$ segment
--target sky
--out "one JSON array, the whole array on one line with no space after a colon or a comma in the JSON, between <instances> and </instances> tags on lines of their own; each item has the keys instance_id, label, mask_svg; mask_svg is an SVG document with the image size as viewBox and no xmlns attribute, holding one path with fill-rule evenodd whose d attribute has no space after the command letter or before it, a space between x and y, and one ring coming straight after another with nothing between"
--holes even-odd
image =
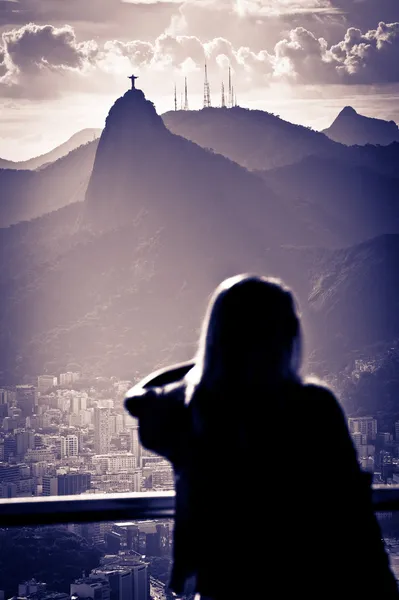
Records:
<instances>
[{"instance_id":1,"label":"sky","mask_svg":"<svg viewBox=\"0 0 399 600\"><path fill-rule=\"evenodd\" d=\"M328 127L342 108L348 105L369 116L399 121L399 0L174 0L170 1L102 0L0 0L0 158L22 160L44 153L85 127L103 127L106 115L114 101L131 86L127 78L132 72L140 77L136 84L156 106L159 113L173 109L173 92L176 84L179 99L187 77L190 110L202 107L204 62L207 62L212 104L220 105L222 80L227 87L227 73L230 66L238 103L242 106L270 111L288 120L318 129Z\"/></svg>"}]
</instances>

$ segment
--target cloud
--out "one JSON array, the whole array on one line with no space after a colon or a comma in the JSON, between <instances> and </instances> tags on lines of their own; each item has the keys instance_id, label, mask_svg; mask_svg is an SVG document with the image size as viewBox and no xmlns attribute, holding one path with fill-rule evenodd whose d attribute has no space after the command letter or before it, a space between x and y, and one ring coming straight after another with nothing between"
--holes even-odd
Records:
<instances>
[{"instance_id":1,"label":"cloud","mask_svg":"<svg viewBox=\"0 0 399 600\"><path fill-rule=\"evenodd\" d=\"M294 80L300 83L332 83L355 84L382 84L399 82L399 69L397 59L399 52L399 23L387 24L380 22L377 29L362 33L361 29L348 28L343 40L329 48L325 39L316 37L310 32L303 28L297 28L291 31L288 39L281 40L275 47L275 71L278 76Z\"/></svg>"},{"instance_id":2,"label":"cloud","mask_svg":"<svg viewBox=\"0 0 399 600\"><path fill-rule=\"evenodd\" d=\"M335 12L338 10L332 6L330 0L121 0L126 4L155 4L159 2L193 5L204 8L210 8L218 10L232 10L243 16L249 15L269 15L271 16L285 14L303 14L309 12Z\"/></svg>"},{"instance_id":3,"label":"cloud","mask_svg":"<svg viewBox=\"0 0 399 600\"><path fill-rule=\"evenodd\" d=\"M206 60L210 78L219 82L226 76L227 66L231 67L237 89L244 93L272 82L285 81L302 84L383 84L399 82L399 72L397 60L399 53L399 23L386 24L381 22L377 29L364 32L351 27L337 44L329 45L325 39L302 27L295 28L269 52L265 50L255 51L249 46L235 46L225 37L216 37L205 42L194 36L163 33L152 42L140 40L127 41L113 40L100 44L92 40L78 42L71 26L56 27L49 25L42 26L31 24L3 33L0 49L0 92L3 96L35 98L54 97L74 92L108 93L117 82L121 83L129 72L134 71L143 78L149 93L170 87L172 81L184 76L190 76L190 85L201 91L203 66Z\"/></svg>"},{"instance_id":4,"label":"cloud","mask_svg":"<svg viewBox=\"0 0 399 600\"><path fill-rule=\"evenodd\" d=\"M380 21L377 29L369 31L364 34L359 29L349 28L346 34L344 40L331 48L327 56L336 66L336 70L339 76L343 77L346 82L365 83L393 83L399 81L399 65L398 61L399 51L399 23L386 24Z\"/></svg>"},{"instance_id":5,"label":"cloud","mask_svg":"<svg viewBox=\"0 0 399 600\"><path fill-rule=\"evenodd\" d=\"M241 16L263 16L270 17L279 16L322 13L331 14L338 12L338 9L332 6L330 0L234 0L233 3L235 11Z\"/></svg>"},{"instance_id":6,"label":"cloud","mask_svg":"<svg viewBox=\"0 0 399 600\"><path fill-rule=\"evenodd\" d=\"M77 44L74 31L71 27L56 28L50 25L44 26L39 26L31 23L19 29L16 29L3 33L2 38L3 46L12 62L16 67L28 72L39 70L44 67L55 68L82 68L85 61L89 59L91 53L95 53L97 49L94 42Z\"/></svg>"},{"instance_id":7,"label":"cloud","mask_svg":"<svg viewBox=\"0 0 399 600\"><path fill-rule=\"evenodd\" d=\"M49 25L41 26L31 23L19 28L3 33L1 38L2 44L3 63L6 68L2 73L0 80L1 89L5 95L23 95L26 90L27 95L40 96L52 95L58 87L62 85L62 76L66 80L69 75L83 74L94 65L98 54L98 47L94 41L77 43L73 28L69 26L58 28Z\"/></svg>"}]
</instances>

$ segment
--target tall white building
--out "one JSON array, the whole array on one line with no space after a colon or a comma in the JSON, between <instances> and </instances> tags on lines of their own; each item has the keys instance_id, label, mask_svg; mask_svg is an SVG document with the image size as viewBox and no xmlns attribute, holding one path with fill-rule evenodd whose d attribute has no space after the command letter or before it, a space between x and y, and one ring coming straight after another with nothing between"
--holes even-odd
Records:
<instances>
[{"instance_id":1,"label":"tall white building","mask_svg":"<svg viewBox=\"0 0 399 600\"><path fill-rule=\"evenodd\" d=\"M96 454L108 454L110 450L111 433L110 428L110 411L108 408L96 407L94 411L94 449Z\"/></svg>"},{"instance_id":2,"label":"tall white building","mask_svg":"<svg viewBox=\"0 0 399 600\"><path fill-rule=\"evenodd\" d=\"M377 421L374 417L368 416L363 417L349 418L348 421L349 430L352 434L355 433L360 433L366 435L368 438L368 440L375 440L377 436Z\"/></svg>"},{"instance_id":3,"label":"tall white building","mask_svg":"<svg viewBox=\"0 0 399 600\"><path fill-rule=\"evenodd\" d=\"M58 481L57 477L49 476L44 476L43 479L42 495L45 496L54 496L58 495Z\"/></svg>"},{"instance_id":4,"label":"tall white building","mask_svg":"<svg viewBox=\"0 0 399 600\"><path fill-rule=\"evenodd\" d=\"M76 394L72 396L71 401L71 412L75 414L79 414L78 413L83 410L86 410L87 406L87 396L86 394L78 393L74 393Z\"/></svg>"},{"instance_id":5,"label":"tall white building","mask_svg":"<svg viewBox=\"0 0 399 600\"><path fill-rule=\"evenodd\" d=\"M131 429L131 446L132 452L136 459L136 466L141 469L142 463L142 448L139 439L139 430L137 426Z\"/></svg>"},{"instance_id":6,"label":"tall white building","mask_svg":"<svg viewBox=\"0 0 399 600\"><path fill-rule=\"evenodd\" d=\"M80 373L76 372L67 372L65 373L61 373L59 378L61 387L62 386L68 386L75 382L76 381L78 381L80 377Z\"/></svg>"},{"instance_id":7,"label":"tall white building","mask_svg":"<svg viewBox=\"0 0 399 600\"><path fill-rule=\"evenodd\" d=\"M67 456L78 456L79 446L78 437L75 435L70 435L66 436L66 446Z\"/></svg>"},{"instance_id":8,"label":"tall white building","mask_svg":"<svg viewBox=\"0 0 399 600\"><path fill-rule=\"evenodd\" d=\"M124 428L124 422L123 415L121 414L112 414L110 418L111 433L114 435L114 434L118 435Z\"/></svg>"},{"instance_id":9,"label":"tall white building","mask_svg":"<svg viewBox=\"0 0 399 600\"><path fill-rule=\"evenodd\" d=\"M133 454L124 452L125 453L114 453L102 455L97 455L92 457L92 463L97 472L100 473L112 472L113 473L127 470L128 471L133 471L136 467L136 459Z\"/></svg>"},{"instance_id":10,"label":"tall white building","mask_svg":"<svg viewBox=\"0 0 399 600\"><path fill-rule=\"evenodd\" d=\"M60 437L56 439L55 444L57 454L60 458L61 459L65 458L67 455L67 450L66 439L64 436L60 436Z\"/></svg>"}]
</instances>

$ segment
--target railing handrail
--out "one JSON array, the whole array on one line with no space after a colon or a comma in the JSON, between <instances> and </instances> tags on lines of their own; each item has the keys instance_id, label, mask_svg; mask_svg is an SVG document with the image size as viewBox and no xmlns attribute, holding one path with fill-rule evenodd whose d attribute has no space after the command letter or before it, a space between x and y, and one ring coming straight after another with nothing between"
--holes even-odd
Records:
<instances>
[{"instance_id":1,"label":"railing handrail","mask_svg":"<svg viewBox=\"0 0 399 600\"><path fill-rule=\"evenodd\" d=\"M94 494L4 499L0 499L0 528L15 526L26 526L73 523L111 521L124 521L161 518L174 518L175 492L169 492L134 493Z\"/></svg>"},{"instance_id":2,"label":"railing handrail","mask_svg":"<svg viewBox=\"0 0 399 600\"><path fill-rule=\"evenodd\" d=\"M15 526L22 527L26 526L107 521L111 522L169 518L174 518L175 494L172 490L168 492L133 493L97 494L86 494L82 495L0 499L0 528ZM399 511L399 485L389 486L374 485L373 490L373 505L376 512L390 512Z\"/></svg>"}]
</instances>

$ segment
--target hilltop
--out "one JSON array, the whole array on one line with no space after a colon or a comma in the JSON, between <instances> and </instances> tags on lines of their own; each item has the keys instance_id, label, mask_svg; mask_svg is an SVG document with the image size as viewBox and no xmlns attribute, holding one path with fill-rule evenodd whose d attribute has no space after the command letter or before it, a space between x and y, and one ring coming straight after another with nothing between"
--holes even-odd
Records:
<instances>
[{"instance_id":1,"label":"hilltop","mask_svg":"<svg viewBox=\"0 0 399 600\"><path fill-rule=\"evenodd\" d=\"M323 133L333 140L346 145L364 145L368 144L377 145L388 145L394 142L399 142L399 126L393 121L389 121L365 116L358 113L351 106L346 106L339 114L329 128L323 130Z\"/></svg>"},{"instance_id":2,"label":"hilltop","mask_svg":"<svg viewBox=\"0 0 399 600\"><path fill-rule=\"evenodd\" d=\"M239 107L229 108L209 108L197 111L171 111L162 115L163 121L172 132L223 155L251 170L261 170L275 168L296 162L309 155L318 154L334 148L335 143L323 134L306 127L292 124L271 113L258 110L250 110Z\"/></svg>"}]
</instances>

